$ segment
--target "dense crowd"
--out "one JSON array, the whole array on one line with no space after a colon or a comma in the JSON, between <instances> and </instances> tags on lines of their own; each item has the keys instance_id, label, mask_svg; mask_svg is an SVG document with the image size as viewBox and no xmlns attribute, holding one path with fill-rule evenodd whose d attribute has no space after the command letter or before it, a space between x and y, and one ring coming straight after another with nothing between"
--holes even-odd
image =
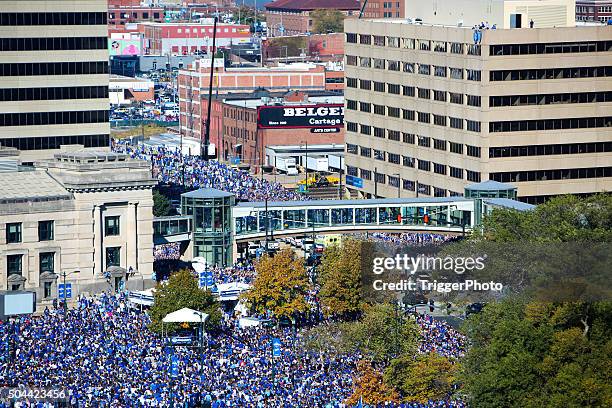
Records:
<instances>
[{"instance_id":1,"label":"dense crowd","mask_svg":"<svg viewBox=\"0 0 612 408\"><path fill-rule=\"evenodd\" d=\"M214 188L234 194L238 200L249 201L262 201L266 199L273 201L302 200L307 199L304 195L285 189L281 184L254 177L248 172L240 170L214 160L204 161L198 156L181 155L180 149L174 150L163 147L153 148L142 144L132 145L126 139L112 142L114 151L129 154L131 157L151 161L154 174L160 182L165 184L182 185L184 180L185 188Z\"/></svg>"},{"instance_id":2,"label":"dense crowd","mask_svg":"<svg viewBox=\"0 0 612 408\"><path fill-rule=\"evenodd\" d=\"M439 245L454 240L454 237L446 235L431 233L414 233L412 232L395 234L391 233L377 232L362 234L354 234L357 238L372 242L377 242L400 246L404 245L409 246Z\"/></svg>"},{"instance_id":3,"label":"dense crowd","mask_svg":"<svg viewBox=\"0 0 612 408\"><path fill-rule=\"evenodd\" d=\"M250 262L239 262L225 268L219 267L209 268L212 273L215 283L231 283L236 282L250 284L255 280L255 266Z\"/></svg>"},{"instance_id":4,"label":"dense crowd","mask_svg":"<svg viewBox=\"0 0 612 408\"><path fill-rule=\"evenodd\" d=\"M165 260L172 260L179 259L181 254L180 251L180 243L168 243L166 244L154 245L154 261Z\"/></svg>"},{"instance_id":5,"label":"dense crowd","mask_svg":"<svg viewBox=\"0 0 612 408\"><path fill-rule=\"evenodd\" d=\"M449 325L443 321L434 319L428 315L417 315L416 322L419 327L422 338L418 350L421 353L427 353L434 352L445 357L456 358L460 358L465 355L466 347L466 338L462 334L458 332Z\"/></svg>"}]
</instances>

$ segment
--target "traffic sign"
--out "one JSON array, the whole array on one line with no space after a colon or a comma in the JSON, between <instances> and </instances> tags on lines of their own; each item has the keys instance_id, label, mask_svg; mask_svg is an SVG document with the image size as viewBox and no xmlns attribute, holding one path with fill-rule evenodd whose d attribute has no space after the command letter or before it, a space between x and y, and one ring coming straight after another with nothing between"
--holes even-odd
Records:
<instances>
[{"instance_id":1,"label":"traffic sign","mask_svg":"<svg viewBox=\"0 0 612 408\"><path fill-rule=\"evenodd\" d=\"M171 376L174 377L178 377L178 373L179 369L178 364L179 366L179 361L177 356L173 354L171 357Z\"/></svg>"},{"instance_id":2,"label":"traffic sign","mask_svg":"<svg viewBox=\"0 0 612 408\"><path fill-rule=\"evenodd\" d=\"M204 271L199 274L199 286L202 287L210 287L215 285L213 273L210 271Z\"/></svg>"},{"instance_id":3,"label":"traffic sign","mask_svg":"<svg viewBox=\"0 0 612 408\"><path fill-rule=\"evenodd\" d=\"M58 297L61 299L72 298L72 290L71 283L67 283L65 284L58 284Z\"/></svg>"},{"instance_id":4,"label":"traffic sign","mask_svg":"<svg viewBox=\"0 0 612 408\"><path fill-rule=\"evenodd\" d=\"M279 338L272 338L272 345L273 357L281 357L281 342Z\"/></svg>"}]
</instances>

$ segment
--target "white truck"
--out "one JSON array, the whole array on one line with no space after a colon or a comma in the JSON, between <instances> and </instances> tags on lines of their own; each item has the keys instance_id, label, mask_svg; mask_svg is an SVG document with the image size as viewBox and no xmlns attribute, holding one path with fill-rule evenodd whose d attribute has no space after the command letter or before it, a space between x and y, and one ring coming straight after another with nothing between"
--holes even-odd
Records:
<instances>
[{"instance_id":1,"label":"white truck","mask_svg":"<svg viewBox=\"0 0 612 408\"><path fill-rule=\"evenodd\" d=\"M329 172L329 167L328 158L321 156L308 156L306 165L307 169L311 171L322 172Z\"/></svg>"},{"instance_id":2,"label":"white truck","mask_svg":"<svg viewBox=\"0 0 612 408\"><path fill-rule=\"evenodd\" d=\"M330 155L332 154L328 155L328 165L330 169L341 170L343 170L344 160L343 156L337 155Z\"/></svg>"},{"instance_id":3,"label":"white truck","mask_svg":"<svg viewBox=\"0 0 612 408\"><path fill-rule=\"evenodd\" d=\"M291 157L276 157L275 165L276 169L289 175L297 175L298 171L296 166L296 162L295 158Z\"/></svg>"}]
</instances>

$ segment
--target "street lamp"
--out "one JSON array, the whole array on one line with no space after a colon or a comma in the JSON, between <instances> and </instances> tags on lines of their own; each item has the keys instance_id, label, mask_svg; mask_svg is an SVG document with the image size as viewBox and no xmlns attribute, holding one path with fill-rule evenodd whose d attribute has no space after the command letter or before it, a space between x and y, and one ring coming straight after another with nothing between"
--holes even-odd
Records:
<instances>
[{"instance_id":1,"label":"street lamp","mask_svg":"<svg viewBox=\"0 0 612 408\"><path fill-rule=\"evenodd\" d=\"M63 279L63 306L65 314L67 313L67 298L66 293L67 295L66 282L66 277L70 275L75 274L80 272L79 270L75 270L71 272L68 272L64 271L60 272L60 275ZM58 300L59 298L59 292L58 294Z\"/></svg>"}]
</instances>

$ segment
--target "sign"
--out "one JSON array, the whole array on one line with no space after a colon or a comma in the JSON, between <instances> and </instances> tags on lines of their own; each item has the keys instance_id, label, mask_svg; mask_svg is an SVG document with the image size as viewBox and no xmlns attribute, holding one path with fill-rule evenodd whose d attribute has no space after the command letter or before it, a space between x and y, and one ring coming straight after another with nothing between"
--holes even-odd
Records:
<instances>
[{"instance_id":1,"label":"sign","mask_svg":"<svg viewBox=\"0 0 612 408\"><path fill-rule=\"evenodd\" d=\"M340 132L340 128L336 128L311 128L310 131L312 133L336 133Z\"/></svg>"},{"instance_id":2,"label":"sign","mask_svg":"<svg viewBox=\"0 0 612 408\"><path fill-rule=\"evenodd\" d=\"M177 356L173 354L171 357L171 376L174 377L178 377L179 365L179 360Z\"/></svg>"},{"instance_id":3,"label":"sign","mask_svg":"<svg viewBox=\"0 0 612 408\"><path fill-rule=\"evenodd\" d=\"M72 292L71 283L61 284L62 283L58 284L58 297L61 299L72 298Z\"/></svg>"},{"instance_id":4,"label":"sign","mask_svg":"<svg viewBox=\"0 0 612 408\"><path fill-rule=\"evenodd\" d=\"M346 184L357 188L363 188L363 180L362 178L350 175L346 175Z\"/></svg>"},{"instance_id":5,"label":"sign","mask_svg":"<svg viewBox=\"0 0 612 408\"><path fill-rule=\"evenodd\" d=\"M281 357L281 342L279 338L272 338L272 345L273 357Z\"/></svg>"},{"instance_id":6,"label":"sign","mask_svg":"<svg viewBox=\"0 0 612 408\"><path fill-rule=\"evenodd\" d=\"M141 43L140 39L110 39L108 43L109 45L109 53L111 56L118 55L142 55Z\"/></svg>"},{"instance_id":7,"label":"sign","mask_svg":"<svg viewBox=\"0 0 612 408\"><path fill-rule=\"evenodd\" d=\"M329 128L336 128L344 126L344 104L314 104L312 105L286 106L260 106L257 108L258 118L258 128L263 129L269 129L314 128L318 129Z\"/></svg>"},{"instance_id":8,"label":"sign","mask_svg":"<svg viewBox=\"0 0 612 408\"><path fill-rule=\"evenodd\" d=\"M199 283L200 287L210 287L214 285L214 279L213 274L210 270L205 270L199 274Z\"/></svg>"}]
</instances>

